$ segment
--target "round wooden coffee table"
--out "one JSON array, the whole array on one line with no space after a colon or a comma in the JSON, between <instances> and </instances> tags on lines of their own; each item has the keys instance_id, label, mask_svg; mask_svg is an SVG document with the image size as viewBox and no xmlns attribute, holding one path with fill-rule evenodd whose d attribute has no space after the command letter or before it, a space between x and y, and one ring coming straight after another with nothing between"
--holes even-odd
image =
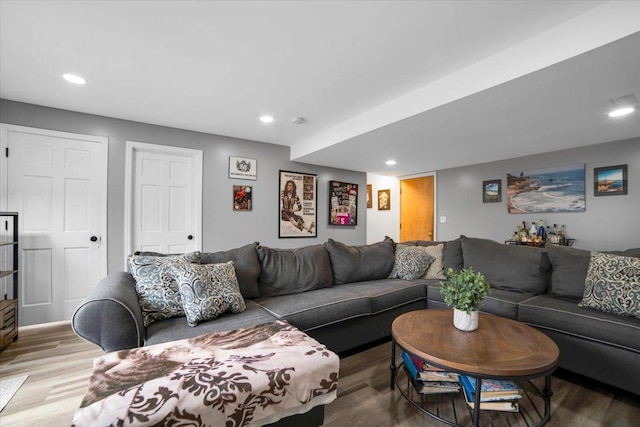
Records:
<instances>
[{"instance_id":1,"label":"round wooden coffee table","mask_svg":"<svg viewBox=\"0 0 640 427\"><path fill-rule=\"evenodd\" d=\"M545 377L545 386L541 393L544 400L545 410L539 425L543 425L550 419L550 401L552 393L550 380L552 372L556 369L559 357L559 349L551 339L539 331L523 323L489 314L480 313L478 330L464 333L453 326L453 311L449 309L427 309L405 313L396 318L392 324L391 389L395 388L397 369L395 362L396 344L408 352L444 370L472 376L476 379L476 389L475 402L479 402L481 381L488 378L501 379L508 379L516 381ZM458 425L448 420L445 420L419 406L403 393L407 399L424 412L441 421L451 425ZM475 405L473 413L473 425L478 427L480 416L480 405Z\"/></svg>"}]
</instances>

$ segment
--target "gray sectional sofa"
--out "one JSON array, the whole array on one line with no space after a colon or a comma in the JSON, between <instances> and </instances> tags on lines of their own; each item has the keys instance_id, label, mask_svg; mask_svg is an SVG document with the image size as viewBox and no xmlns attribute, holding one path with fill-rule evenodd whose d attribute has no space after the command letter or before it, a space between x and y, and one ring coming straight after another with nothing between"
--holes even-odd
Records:
<instances>
[{"instance_id":1,"label":"gray sectional sofa","mask_svg":"<svg viewBox=\"0 0 640 427\"><path fill-rule=\"evenodd\" d=\"M201 264L233 261L240 289L246 304L246 311L234 314L228 313L194 327L189 326L183 317L162 319L145 326L132 274L123 271L111 273L97 285L73 316L72 325L77 334L109 351L136 347L284 319L336 352L342 352L390 336L391 323L399 314L418 309L446 307L438 286L448 268L456 270L470 266L483 273L491 285L491 292L480 307L482 311L522 321L548 334L560 347L560 367L640 395L640 319L577 306L583 291L591 252L566 247L550 246L543 248L504 245L490 240L462 236L447 242L410 241L401 245L429 248L437 254L427 273L420 278L409 280L388 278L393 268L398 245L389 239L370 245L350 246L330 239L327 243L286 250L269 248L254 243L229 251L201 254ZM622 253L627 256L640 257L640 248Z\"/></svg>"}]
</instances>

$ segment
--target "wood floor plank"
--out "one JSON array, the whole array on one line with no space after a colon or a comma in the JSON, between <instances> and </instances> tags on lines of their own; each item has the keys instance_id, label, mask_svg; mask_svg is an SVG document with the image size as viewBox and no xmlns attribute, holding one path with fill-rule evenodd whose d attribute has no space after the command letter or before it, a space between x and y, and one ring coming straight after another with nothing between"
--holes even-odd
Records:
<instances>
[{"instance_id":1,"label":"wood floor plank","mask_svg":"<svg viewBox=\"0 0 640 427\"><path fill-rule=\"evenodd\" d=\"M76 336L67 323L49 325L21 330L19 339L0 352L0 378L4 379L26 374L31 375L0 414L0 427L42 426L47 427L70 426L76 409L86 392L94 358L104 353L98 347ZM325 426L338 427L392 427L437 426L443 425L421 413L407 402L398 391L389 390L390 342L384 342L359 352L341 357L338 399L327 406L325 412ZM640 397L573 375L560 375L553 378L552 418L549 426L637 427L640 423ZM496 426L518 425L517 421L502 418L495 421ZM458 415L467 420L469 415L465 407ZM440 405L442 412L450 411L450 406ZM395 361L400 362L399 349Z\"/></svg>"}]
</instances>

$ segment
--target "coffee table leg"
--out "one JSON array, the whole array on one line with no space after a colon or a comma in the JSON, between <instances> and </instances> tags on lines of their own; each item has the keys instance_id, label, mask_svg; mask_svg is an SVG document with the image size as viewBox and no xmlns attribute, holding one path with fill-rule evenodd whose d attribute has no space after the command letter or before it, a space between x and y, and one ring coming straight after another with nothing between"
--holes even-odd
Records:
<instances>
[{"instance_id":1,"label":"coffee table leg","mask_svg":"<svg viewBox=\"0 0 640 427\"><path fill-rule=\"evenodd\" d=\"M545 385L543 391L545 407L545 411L543 423L544 424L550 420L551 414L551 399L553 392L551 386L551 375L547 375L545 378Z\"/></svg>"},{"instance_id":2,"label":"coffee table leg","mask_svg":"<svg viewBox=\"0 0 640 427\"><path fill-rule=\"evenodd\" d=\"M480 378L476 378L476 387L474 400L475 402L474 406L473 419L473 426L476 427L480 426L480 407L481 389L482 381Z\"/></svg>"},{"instance_id":3,"label":"coffee table leg","mask_svg":"<svg viewBox=\"0 0 640 427\"><path fill-rule=\"evenodd\" d=\"M394 339L392 337L391 348L391 363L390 368L391 374L390 389L393 390L395 389L395 380L396 372L397 368L395 364L396 350L396 343Z\"/></svg>"}]
</instances>

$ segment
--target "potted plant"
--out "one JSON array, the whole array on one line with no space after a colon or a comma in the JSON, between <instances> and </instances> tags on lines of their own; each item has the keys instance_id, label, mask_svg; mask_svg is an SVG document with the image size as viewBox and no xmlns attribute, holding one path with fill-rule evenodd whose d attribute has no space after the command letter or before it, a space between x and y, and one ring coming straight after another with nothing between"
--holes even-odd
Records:
<instances>
[{"instance_id":1,"label":"potted plant","mask_svg":"<svg viewBox=\"0 0 640 427\"><path fill-rule=\"evenodd\" d=\"M475 272L472 267L468 267L456 272L451 267L447 271L448 280L445 282L440 282L441 292L444 296L444 300L447 305L454 308L454 326L458 329L465 331L472 331L478 329L478 309L481 302L488 294L491 287L480 272Z\"/></svg>"}]
</instances>

